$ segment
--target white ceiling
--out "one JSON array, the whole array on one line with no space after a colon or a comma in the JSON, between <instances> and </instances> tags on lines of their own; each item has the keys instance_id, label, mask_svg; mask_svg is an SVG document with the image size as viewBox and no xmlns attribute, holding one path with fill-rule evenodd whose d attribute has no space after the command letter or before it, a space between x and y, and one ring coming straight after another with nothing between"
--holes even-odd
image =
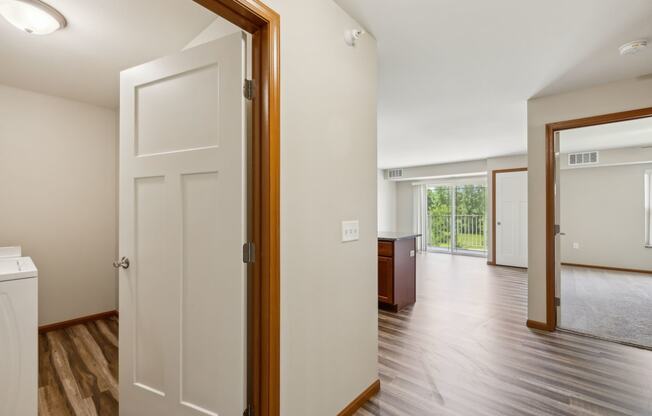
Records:
<instances>
[{"instance_id":1,"label":"white ceiling","mask_svg":"<svg viewBox=\"0 0 652 416\"><path fill-rule=\"evenodd\" d=\"M77 100L107 107L117 107L119 92L119 71L180 50L192 39L215 19L216 15L190 0L46 0L49 4L59 10L67 19L68 25L65 29L46 36L29 35L18 30L0 17L0 83L16 87Z\"/></svg>"},{"instance_id":2,"label":"white ceiling","mask_svg":"<svg viewBox=\"0 0 652 416\"><path fill-rule=\"evenodd\" d=\"M652 0L557 0L535 1L511 0L335 0L376 37L379 51L379 112L378 163L381 168L410 166L477 159L526 152L526 101L533 96L550 94L614 80L635 77L652 72L652 48L636 56L620 57L617 49L622 43L643 37L652 37Z\"/></svg>"},{"instance_id":3,"label":"white ceiling","mask_svg":"<svg viewBox=\"0 0 652 416\"><path fill-rule=\"evenodd\" d=\"M652 146L652 117L640 119L594 126L565 130L560 133L560 152L565 153L622 148L639 147L648 147Z\"/></svg>"}]
</instances>

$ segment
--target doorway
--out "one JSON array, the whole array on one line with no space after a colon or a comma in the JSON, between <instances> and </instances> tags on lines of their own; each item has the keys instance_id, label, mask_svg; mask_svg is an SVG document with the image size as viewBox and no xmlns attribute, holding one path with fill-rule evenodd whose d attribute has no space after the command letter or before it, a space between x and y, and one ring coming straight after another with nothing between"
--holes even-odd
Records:
<instances>
[{"instance_id":1,"label":"doorway","mask_svg":"<svg viewBox=\"0 0 652 416\"><path fill-rule=\"evenodd\" d=\"M97 187L96 205L88 206L83 198L67 197L82 209L72 228L57 223L58 233L87 229L99 236L117 233L117 227L94 224L87 212L97 205L114 208L120 202L120 249L118 258L113 257L118 244L105 244L99 257L83 246L82 279L89 282L89 258L99 258L98 270L109 270L111 281L118 276L110 266L120 267L120 326L112 290L98 290L113 310L44 325L42 366L56 369L58 375L44 380L41 411L53 413L68 406L79 414L116 414L120 405L122 414L242 414L279 415L279 60L279 16L257 1L178 1L151 9L151 3L122 0L113 2L99 13L91 5L72 2L63 8L71 22L82 22L90 16L103 21L96 25L74 25L74 30L109 28L90 37L72 30L53 37L64 46L67 38L93 51L104 50L101 60L91 53L93 65L66 63L72 75L60 76L65 82L92 74L94 87L111 89L113 93L94 97L99 103L109 102L112 108L94 108L80 101L72 103L40 94L37 98L54 104L29 104L20 108L27 114L39 114L44 107L56 109L57 131L79 140L74 145L50 139L60 153L73 153L83 169L59 168L83 179L100 170L100 180L80 186L62 181L59 185L81 194ZM213 36L191 45L219 19L219 14L236 23L234 36ZM116 166L116 110L121 112L120 198L115 198L116 182L108 171ZM244 82L243 27L251 35L252 75ZM251 109L250 137L244 137L245 106ZM123 69L122 86L122 101L118 101L117 74ZM147 35L142 30L142 15L148 16ZM97 307L91 299L77 308ZM76 282L70 292L86 292ZM69 149L77 147L87 153L78 156ZM107 38L117 47L102 47ZM81 95L84 88L68 88ZM118 218L100 211L102 218ZM58 163L65 159L53 152ZM126 44L130 38L136 46Z\"/></svg>"},{"instance_id":2,"label":"doorway","mask_svg":"<svg viewBox=\"0 0 652 416\"><path fill-rule=\"evenodd\" d=\"M652 308L648 300L652 294L652 259L649 254L650 232L650 204L649 173L652 168L652 109L643 109L548 125L547 146L548 163L547 170L548 198L547 233L548 253L547 257L548 321L550 329L558 328L621 343L646 348L652 347Z\"/></svg>"},{"instance_id":3,"label":"doorway","mask_svg":"<svg viewBox=\"0 0 652 416\"><path fill-rule=\"evenodd\" d=\"M427 240L428 251L455 254L461 254L481 256L486 256L486 185L480 181L449 184L430 184L426 186Z\"/></svg>"}]
</instances>

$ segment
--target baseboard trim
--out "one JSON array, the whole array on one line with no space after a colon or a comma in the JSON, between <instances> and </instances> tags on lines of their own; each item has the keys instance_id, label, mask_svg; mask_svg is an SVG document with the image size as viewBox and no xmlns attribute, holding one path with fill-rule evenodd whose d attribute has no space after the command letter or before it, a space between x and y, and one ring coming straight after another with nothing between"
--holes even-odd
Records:
<instances>
[{"instance_id":1,"label":"baseboard trim","mask_svg":"<svg viewBox=\"0 0 652 416\"><path fill-rule=\"evenodd\" d=\"M579 267L596 269L614 271L627 272L645 274L652 274L652 270L634 269L623 268L607 266L593 265L570 263L562 262L561 264L565 266Z\"/></svg>"},{"instance_id":2,"label":"baseboard trim","mask_svg":"<svg viewBox=\"0 0 652 416\"><path fill-rule=\"evenodd\" d=\"M377 379L340 412L337 416L352 416L359 409L372 397L380 391L380 380Z\"/></svg>"},{"instance_id":3,"label":"baseboard trim","mask_svg":"<svg viewBox=\"0 0 652 416\"><path fill-rule=\"evenodd\" d=\"M95 320L104 319L116 316L118 316L118 310L109 311L86 316L73 319L61 322L54 323L41 326L38 329L39 333L43 333L47 332L61 329Z\"/></svg>"},{"instance_id":4,"label":"baseboard trim","mask_svg":"<svg viewBox=\"0 0 652 416\"><path fill-rule=\"evenodd\" d=\"M487 265L494 266L496 266L496 263L493 261L487 261Z\"/></svg>"},{"instance_id":5,"label":"baseboard trim","mask_svg":"<svg viewBox=\"0 0 652 416\"><path fill-rule=\"evenodd\" d=\"M526 326L529 328L544 331L551 332L555 330L555 328L551 328L547 323L545 323L538 321L531 320L527 319Z\"/></svg>"}]
</instances>

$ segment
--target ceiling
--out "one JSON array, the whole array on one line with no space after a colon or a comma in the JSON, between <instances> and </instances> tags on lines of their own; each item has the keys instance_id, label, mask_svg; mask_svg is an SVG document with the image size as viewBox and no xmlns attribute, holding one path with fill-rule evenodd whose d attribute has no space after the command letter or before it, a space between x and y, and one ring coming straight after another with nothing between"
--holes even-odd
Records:
<instances>
[{"instance_id":1,"label":"ceiling","mask_svg":"<svg viewBox=\"0 0 652 416\"><path fill-rule=\"evenodd\" d=\"M623 148L638 147L652 147L652 117L593 126L560 131L560 152L565 153Z\"/></svg>"},{"instance_id":2,"label":"ceiling","mask_svg":"<svg viewBox=\"0 0 652 416\"><path fill-rule=\"evenodd\" d=\"M643 37L652 38L652 2L648 0L550 0L544 1L498 0L486 1L464 0L335 0L377 39L379 56L378 163L380 168L401 167L478 159L526 152L527 101L530 97L552 94L610 81L644 75L652 72L652 48L637 55L621 57L617 48L623 43Z\"/></svg>"},{"instance_id":3,"label":"ceiling","mask_svg":"<svg viewBox=\"0 0 652 416\"><path fill-rule=\"evenodd\" d=\"M68 25L65 29L46 36L29 35L18 30L0 17L0 54L2 61L0 68L0 83L7 85L113 108L117 107L119 92L119 71L180 50L203 29L216 19L216 15L190 0L47 0L48 4L59 10L67 19Z\"/></svg>"}]
</instances>

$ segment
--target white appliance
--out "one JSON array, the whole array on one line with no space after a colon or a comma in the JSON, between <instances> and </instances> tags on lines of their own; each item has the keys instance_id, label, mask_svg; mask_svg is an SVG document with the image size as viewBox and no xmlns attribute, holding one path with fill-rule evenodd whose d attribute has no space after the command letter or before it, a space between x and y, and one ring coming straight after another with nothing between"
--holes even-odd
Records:
<instances>
[{"instance_id":1,"label":"white appliance","mask_svg":"<svg viewBox=\"0 0 652 416\"><path fill-rule=\"evenodd\" d=\"M38 271L30 257L21 257L20 247L0 248L0 415L37 416L38 362L38 329L37 325Z\"/></svg>"}]
</instances>

